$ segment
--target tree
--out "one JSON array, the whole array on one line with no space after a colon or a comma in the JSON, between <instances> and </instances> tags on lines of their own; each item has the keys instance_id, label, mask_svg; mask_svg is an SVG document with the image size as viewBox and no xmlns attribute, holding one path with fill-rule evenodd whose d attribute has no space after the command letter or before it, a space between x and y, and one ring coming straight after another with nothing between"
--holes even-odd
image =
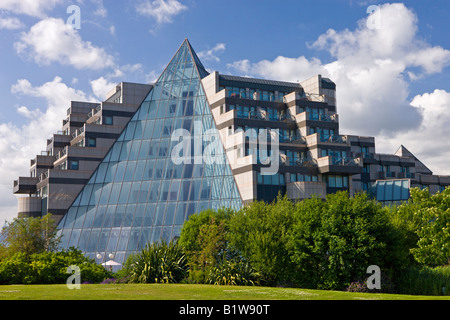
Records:
<instances>
[{"instance_id":1,"label":"tree","mask_svg":"<svg viewBox=\"0 0 450 320\"><path fill-rule=\"evenodd\" d=\"M411 197L414 203L419 203L419 205L413 207L415 216L420 220L417 226L416 233L418 237L417 246L410 250L416 261L423 265L433 267L450 263L450 188L447 188L443 191L430 196L428 189L423 190L415 189L411 191Z\"/></svg>"},{"instance_id":2,"label":"tree","mask_svg":"<svg viewBox=\"0 0 450 320\"><path fill-rule=\"evenodd\" d=\"M290 254L298 269L296 277L299 285L327 289L343 289L353 281L361 280L366 277L367 266L377 265L385 271L390 267L391 256L392 232L387 215L387 209L382 208L380 204L372 200L364 193L357 194L351 198L346 191L337 193L328 195L325 202L320 203L321 199L308 199L297 204L293 225L289 238L288 246Z\"/></svg>"},{"instance_id":3,"label":"tree","mask_svg":"<svg viewBox=\"0 0 450 320\"><path fill-rule=\"evenodd\" d=\"M8 222L6 226L3 228L3 232L8 250L11 254L19 252L23 253L28 256L35 253L39 253L47 251L52 251L57 249L60 242L60 237L57 237L57 225L51 214L48 214L42 217L37 217L15 218L12 222Z\"/></svg>"},{"instance_id":4,"label":"tree","mask_svg":"<svg viewBox=\"0 0 450 320\"><path fill-rule=\"evenodd\" d=\"M268 285L285 284L291 282L293 267L288 253L286 248L287 234L291 226L293 209L293 203L285 195L284 197L278 196L276 200L270 204L260 201L256 201L236 212L230 219L227 237L231 249L237 251L245 261L260 274L264 280Z\"/></svg>"},{"instance_id":5,"label":"tree","mask_svg":"<svg viewBox=\"0 0 450 320\"><path fill-rule=\"evenodd\" d=\"M184 224L180 234L179 242L186 254L191 270L191 277L197 272L199 279L195 280L202 282L209 271L226 252L227 244L226 238L227 228L227 221L234 211L231 209L222 209L216 210L209 209L196 214L192 215Z\"/></svg>"}]
</instances>

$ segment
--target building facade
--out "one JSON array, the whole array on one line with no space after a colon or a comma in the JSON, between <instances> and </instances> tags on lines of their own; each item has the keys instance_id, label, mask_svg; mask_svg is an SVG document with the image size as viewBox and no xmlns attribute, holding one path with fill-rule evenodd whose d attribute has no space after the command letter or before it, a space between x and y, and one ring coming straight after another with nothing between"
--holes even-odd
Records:
<instances>
[{"instance_id":1,"label":"building facade","mask_svg":"<svg viewBox=\"0 0 450 320\"><path fill-rule=\"evenodd\" d=\"M114 253L119 262L149 242L172 239L178 235L182 225L193 213L210 208L230 207L236 209L255 200L272 201L280 192L297 201L315 195L324 198L327 194L346 189L350 194L363 190L370 192L380 201L390 203L408 199L410 187L428 187L433 194L450 185L450 176L436 176L403 145L392 155L376 154L374 137L340 134L336 100L336 86L331 80L318 75L299 83L292 83L226 75L207 71L186 38L155 84L122 83L113 88L103 103L72 102L61 130L47 141L47 149L31 161L30 176L14 180L14 193L25 196L18 198L18 216L40 216L49 212L58 218L59 232L62 236L62 248L77 247L93 258L99 254Z\"/></svg>"}]
</instances>

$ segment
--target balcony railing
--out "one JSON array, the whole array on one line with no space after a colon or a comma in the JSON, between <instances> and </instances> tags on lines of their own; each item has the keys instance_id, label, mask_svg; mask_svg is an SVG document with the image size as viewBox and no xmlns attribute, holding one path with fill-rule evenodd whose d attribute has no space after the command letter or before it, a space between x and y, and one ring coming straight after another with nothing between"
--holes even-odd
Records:
<instances>
[{"instance_id":1,"label":"balcony railing","mask_svg":"<svg viewBox=\"0 0 450 320\"><path fill-rule=\"evenodd\" d=\"M67 146L64 148L56 154L56 160L57 160L63 157L67 154L67 149L68 147Z\"/></svg>"},{"instance_id":2,"label":"balcony railing","mask_svg":"<svg viewBox=\"0 0 450 320\"><path fill-rule=\"evenodd\" d=\"M102 109L101 104L100 104L94 109L92 109L92 111L88 113L87 117L90 118Z\"/></svg>"},{"instance_id":3,"label":"balcony railing","mask_svg":"<svg viewBox=\"0 0 450 320\"><path fill-rule=\"evenodd\" d=\"M75 138L84 132L85 130L84 126L82 127L77 130L72 134L72 138Z\"/></svg>"},{"instance_id":4,"label":"balcony railing","mask_svg":"<svg viewBox=\"0 0 450 320\"><path fill-rule=\"evenodd\" d=\"M307 119L309 120L327 122L333 122L337 123L338 121L338 115L336 114L332 114L328 115L324 114L315 114L306 111L308 115L307 114Z\"/></svg>"},{"instance_id":5,"label":"balcony railing","mask_svg":"<svg viewBox=\"0 0 450 320\"><path fill-rule=\"evenodd\" d=\"M320 142L333 143L340 143L347 144L347 138L344 136L336 135L325 137L321 135L320 138Z\"/></svg>"},{"instance_id":6,"label":"balcony railing","mask_svg":"<svg viewBox=\"0 0 450 320\"><path fill-rule=\"evenodd\" d=\"M43 181L49 177L49 174L50 170L47 170L40 174L38 178L40 183L42 181Z\"/></svg>"},{"instance_id":7,"label":"balcony railing","mask_svg":"<svg viewBox=\"0 0 450 320\"><path fill-rule=\"evenodd\" d=\"M302 158L295 161L294 160L294 165L302 166L307 167L317 167L317 160L312 158Z\"/></svg>"},{"instance_id":8,"label":"balcony railing","mask_svg":"<svg viewBox=\"0 0 450 320\"><path fill-rule=\"evenodd\" d=\"M280 136L280 142L286 142L300 144L306 144L306 138L302 136L298 135L287 137L283 137L283 139L281 135Z\"/></svg>"},{"instance_id":9,"label":"balcony railing","mask_svg":"<svg viewBox=\"0 0 450 320\"><path fill-rule=\"evenodd\" d=\"M295 122L295 116L287 115L283 114L279 114L274 117L268 117L270 116L261 112L254 112L250 111L248 112L237 112L236 115L237 118L244 119L262 120L271 121L278 121Z\"/></svg>"},{"instance_id":10,"label":"balcony railing","mask_svg":"<svg viewBox=\"0 0 450 320\"><path fill-rule=\"evenodd\" d=\"M360 164L359 158L353 158L335 157L331 157L331 164L334 165L353 166L359 166Z\"/></svg>"}]
</instances>

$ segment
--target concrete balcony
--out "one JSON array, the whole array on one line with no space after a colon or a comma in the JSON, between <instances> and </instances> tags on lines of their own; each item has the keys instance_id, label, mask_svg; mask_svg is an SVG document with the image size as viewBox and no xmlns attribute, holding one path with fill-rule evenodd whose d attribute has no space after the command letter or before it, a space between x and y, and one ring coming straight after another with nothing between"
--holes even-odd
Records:
<instances>
[{"instance_id":1,"label":"concrete balcony","mask_svg":"<svg viewBox=\"0 0 450 320\"><path fill-rule=\"evenodd\" d=\"M21 217L37 217L41 216L42 212L42 197L20 197L22 198L18 198L18 216Z\"/></svg>"},{"instance_id":2,"label":"concrete balcony","mask_svg":"<svg viewBox=\"0 0 450 320\"><path fill-rule=\"evenodd\" d=\"M315 117L310 113L306 111L303 112L295 115L295 121L300 124L303 125L308 125L310 121L329 122L338 123L339 119L338 114L334 113L330 114L320 114Z\"/></svg>"},{"instance_id":3,"label":"concrete balcony","mask_svg":"<svg viewBox=\"0 0 450 320\"><path fill-rule=\"evenodd\" d=\"M15 194L28 194L35 193L36 191L36 186L39 181L40 180L36 177L19 177L19 179L14 181L13 192Z\"/></svg>"},{"instance_id":4,"label":"concrete balcony","mask_svg":"<svg viewBox=\"0 0 450 320\"><path fill-rule=\"evenodd\" d=\"M35 166L38 168L49 168L53 167L53 164L56 159L56 157L52 155L37 155L35 159L32 159L30 165L31 167Z\"/></svg>"},{"instance_id":5,"label":"concrete balcony","mask_svg":"<svg viewBox=\"0 0 450 320\"><path fill-rule=\"evenodd\" d=\"M327 157L318 158L317 161L318 168L320 173L341 173L360 174L362 171L363 163L361 158L350 159L352 158L336 158L329 156L325 156Z\"/></svg>"},{"instance_id":6,"label":"concrete balcony","mask_svg":"<svg viewBox=\"0 0 450 320\"><path fill-rule=\"evenodd\" d=\"M350 142L347 140L345 136L341 136L335 135L337 136L331 136L327 139L321 137L319 133L316 133L306 136L306 140L307 144L309 147L314 146L319 144L326 145L336 145L336 144L344 146L350 146Z\"/></svg>"},{"instance_id":7,"label":"concrete balcony","mask_svg":"<svg viewBox=\"0 0 450 320\"><path fill-rule=\"evenodd\" d=\"M323 199L326 197L327 192L326 187L326 183L322 182L314 181L298 181L296 182L292 182L287 184L286 193L289 198L293 200L298 200L310 198L313 196L316 196Z\"/></svg>"}]
</instances>

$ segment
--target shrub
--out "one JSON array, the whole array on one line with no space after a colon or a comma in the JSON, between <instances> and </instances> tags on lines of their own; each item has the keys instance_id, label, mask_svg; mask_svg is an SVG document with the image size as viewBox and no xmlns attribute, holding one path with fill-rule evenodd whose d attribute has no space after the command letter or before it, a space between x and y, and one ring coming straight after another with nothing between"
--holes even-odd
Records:
<instances>
[{"instance_id":1,"label":"shrub","mask_svg":"<svg viewBox=\"0 0 450 320\"><path fill-rule=\"evenodd\" d=\"M357 282L353 282L348 286L346 291L349 292L369 292L369 290L367 286L367 282L361 282L355 281Z\"/></svg>"},{"instance_id":2,"label":"shrub","mask_svg":"<svg viewBox=\"0 0 450 320\"><path fill-rule=\"evenodd\" d=\"M224 259L215 265L210 271L206 282L211 284L218 285L259 285L261 278L260 274L255 271L248 263L241 260L228 260Z\"/></svg>"},{"instance_id":3,"label":"shrub","mask_svg":"<svg viewBox=\"0 0 450 320\"><path fill-rule=\"evenodd\" d=\"M357 194L351 199L346 191L328 195L325 203L318 199L309 199L299 202L296 207L293 226L290 232L288 246L292 261L298 266L296 280L299 286L322 289L343 290L352 282L365 278L367 267L371 265L377 265L385 272L391 268L392 249L391 247L393 232L387 217L387 210L375 201L369 199L365 193Z\"/></svg>"},{"instance_id":4,"label":"shrub","mask_svg":"<svg viewBox=\"0 0 450 320\"><path fill-rule=\"evenodd\" d=\"M445 288L445 295L450 295L450 266L440 267L433 268L425 267L420 269L418 268L411 268L403 272L397 280L398 286L398 293L416 295L442 295L443 288Z\"/></svg>"},{"instance_id":5,"label":"shrub","mask_svg":"<svg viewBox=\"0 0 450 320\"><path fill-rule=\"evenodd\" d=\"M57 252L44 252L36 254L28 255L24 253L18 253L4 260L0 264L0 284L61 284L66 283L67 279L70 275L66 273L68 267L72 265L76 265L80 268L82 281L99 282L110 274L101 266L96 264L95 261L84 256L81 251L71 248L70 249Z\"/></svg>"},{"instance_id":6,"label":"shrub","mask_svg":"<svg viewBox=\"0 0 450 320\"><path fill-rule=\"evenodd\" d=\"M261 274L267 285L274 285L289 282L294 271L294 267L292 263L288 252L286 246L288 232L291 228L293 209L293 203L285 195L284 197L278 196L276 200L270 204L260 201L251 203L240 210L230 217L229 226L229 230L227 237L229 244L229 249L236 252L256 270Z\"/></svg>"},{"instance_id":7,"label":"shrub","mask_svg":"<svg viewBox=\"0 0 450 320\"><path fill-rule=\"evenodd\" d=\"M193 215L184 223L181 232L179 242L186 254L191 273L197 274L196 278L204 278L204 275L208 273L210 268L219 260L222 259L222 255L227 251L227 243L226 236L228 229L228 218L235 212L230 209L222 209L216 210L209 209Z\"/></svg>"},{"instance_id":8,"label":"shrub","mask_svg":"<svg viewBox=\"0 0 450 320\"><path fill-rule=\"evenodd\" d=\"M167 244L164 240L163 242L149 244L137 254L130 255L125 264L123 274L122 276L129 276L129 282L136 283L176 283L181 281L186 278L189 269L187 264L186 257L181 247L176 241L172 241Z\"/></svg>"}]
</instances>

